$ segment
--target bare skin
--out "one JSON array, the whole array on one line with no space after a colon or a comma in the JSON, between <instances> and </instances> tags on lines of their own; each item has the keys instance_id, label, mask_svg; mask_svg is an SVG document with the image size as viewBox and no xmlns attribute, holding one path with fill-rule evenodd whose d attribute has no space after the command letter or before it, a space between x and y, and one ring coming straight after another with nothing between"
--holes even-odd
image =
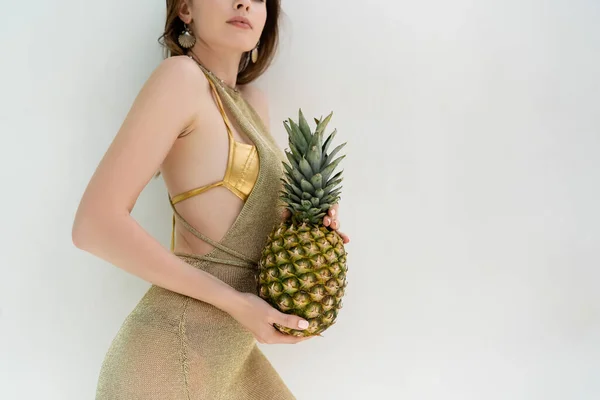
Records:
<instances>
[{"instance_id":1,"label":"bare skin","mask_svg":"<svg viewBox=\"0 0 600 400\"><path fill-rule=\"evenodd\" d=\"M228 313L250 331L260 343L297 343L307 339L285 335L274 329L273 323L301 330L300 317L279 312L259 297L248 293L241 293L217 278L182 261L146 232L130 215L139 195L158 169L162 172L167 189L171 195L222 179L227 161L228 135L206 78L194 61L185 56L175 56L162 61L142 87L123 123L92 177L83 195L74 220L72 235L75 245L138 277L163 288L212 304ZM234 88L239 57L256 45L266 19L266 7L262 1L255 1L188 0L181 5L180 18L190 26L198 40L192 51L214 73ZM178 211L199 230L215 240L220 240L241 210L242 201L226 189L218 187L177 204ZM252 84L238 87L245 99L255 108L267 125L269 121L268 104L265 94ZM199 254L207 253L212 247L183 230L177 230L175 250ZM241 29L226 23L227 19L239 15L248 17L254 29ZM230 115L234 138L240 142L250 143ZM200 21L209 33L197 32L192 21Z\"/></svg>"},{"instance_id":2,"label":"bare skin","mask_svg":"<svg viewBox=\"0 0 600 400\"><path fill-rule=\"evenodd\" d=\"M229 140L224 122L205 77L194 61L185 56L176 56L181 63L189 64L196 69L198 83L202 92L202 103L206 105L203 109L199 110L190 128L191 132L186 136L176 140L162 165L161 170L167 190L172 196L194 188L222 180L226 170ZM177 210L199 231L216 240L220 240L232 224L243 206L243 201L224 187L217 187L176 204ZM205 254L213 248L210 244L198 239L177 222L175 233L175 251L197 254ZM238 86L243 97L256 109L263 121L268 121L267 103L263 93L251 84ZM252 143L243 133L232 116L228 115L235 141Z\"/></svg>"}]
</instances>

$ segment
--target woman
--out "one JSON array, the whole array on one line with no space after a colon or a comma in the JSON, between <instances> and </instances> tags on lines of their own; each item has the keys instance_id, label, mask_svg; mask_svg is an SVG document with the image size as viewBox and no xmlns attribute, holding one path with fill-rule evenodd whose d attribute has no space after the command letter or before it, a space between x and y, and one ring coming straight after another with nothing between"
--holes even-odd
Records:
<instances>
[{"instance_id":1,"label":"woman","mask_svg":"<svg viewBox=\"0 0 600 400\"><path fill-rule=\"evenodd\" d=\"M281 313L257 296L255 284L257 264L267 235L276 224L289 216L278 201L284 156L265 126L269 119L265 95L251 83L267 68L276 50L280 0L167 0L167 20L163 41L170 54L154 71L139 93L114 140L95 172L82 198L73 227L73 240L75 245L153 284L126 319L112 342L102 365L97 388L96 399L236 399L295 399L255 343L296 343L306 339L281 334L271 324L278 323L291 328L304 329L307 323L297 316ZM157 170L163 174L173 212L173 231L170 252L138 225L130 214L138 196ZM323 222L333 229L339 229L336 204Z\"/></svg>"}]
</instances>

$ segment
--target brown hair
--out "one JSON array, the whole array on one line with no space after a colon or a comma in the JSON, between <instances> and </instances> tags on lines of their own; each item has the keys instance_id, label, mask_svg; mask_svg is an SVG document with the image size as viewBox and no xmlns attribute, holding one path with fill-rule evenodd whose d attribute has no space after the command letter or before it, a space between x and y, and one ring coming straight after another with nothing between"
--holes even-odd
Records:
<instances>
[{"instance_id":1,"label":"brown hair","mask_svg":"<svg viewBox=\"0 0 600 400\"><path fill-rule=\"evenodd\" d=\"M249 62L246 68L238 73L237 80L237 84L246 84L256 79L265 72L270 65L277 51L279 38L279 19L281 12L281 0L266 0L267 18L263 31L260 38L259 55L256 63ZM166 0L167 11L167 15L164 32L158 39L159 43L163 46L164 58L179 55L185 55L187 51L178 44L178 37L184 29L184 24L177 14L182 0ZM241 58L239 68L242 68L246 58L249 55L247 51Z\"/></svg>"},{"instance_id":2,"label":"brown hair","mask_svg":"<svg viewBox=\"0 0 600 400\"><path fill-rule=\"evenodd\" d=\"M279 21L281 13L281 0L265 0L266 4L267 17L263 31L259 40L260 44L258 50L259 54L256 63L248 62L246 68L238 73L236 84L246 84L255 80L267 70L271 63L277 51L279 42ZM181 47L178 42L178 38L184 29L184 23L179 17L178 12L180 5L183 0L166 0L167 15L165 25L164 32L157 40L163 46L163 55L164 59L174 56L187 54L187 50ZM247 51L241 58L238 69L243 68L246 58L250 56ZM160 170L155 173L154 178L157 178L161 174Z\"/></svg>"}]
</instances>

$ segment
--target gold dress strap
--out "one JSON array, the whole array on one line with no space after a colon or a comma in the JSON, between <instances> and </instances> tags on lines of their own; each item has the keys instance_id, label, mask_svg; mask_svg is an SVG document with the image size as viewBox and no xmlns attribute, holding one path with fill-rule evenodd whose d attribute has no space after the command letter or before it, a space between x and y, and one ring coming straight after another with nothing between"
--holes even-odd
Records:
<instances>
[{"instance_id":1,"label":"gold dress strap","mask_svg":"<svg viewBox=\"0 0 600 400\"><path fill-rule=\"evenodd\" d=\"M239 261L220 259L212 257L208 257L201 255L194 255L195 258L204 259L220 263L244 267L253 267L257 265L252 259L210 238L196 230L195 228L184 219L176 209L170 198L169 199L169 203L173 211L173 221L172 244L171 250L173 253L174 247L174 237L175 215L179 219L182 224L195 236L199 239L204 241L217 248L243 261Z\"/></svg>"},{"instance_id":2,"label":"gold dress strap","mask_svg":"<svg viewBox=\"0 0 600 400\"><path fill-rule=\"evenodd\" d=\"M169 194L169 203L173 211L172 224L171 243L170 250L174 253L175 243L175 231L176 217L193 235L228 254L232 255L240 260L228 260L202 255L182 253L176 253L199 259L211 261L218 263L226 264L243 267L255 267L256 263L250 258L210 238L196 230L193 226L186 221L175 208L174 204L204 192L212 188L220 186L226 186L235 194L243 200L245 200L245 196L236 188L228 184L225 179L218 182L184 192L172 197L172 199ZM224 107L214 83L212 81L202 67L201 69L206 76L227 129L229 140L229 148L227 173L229 173L234 154L234 147L236 143L233 135L230 121L226 114Z\"/></svg>"},{"instance_id":3,"label":"gold dress strap","mask_svg":"<svg viewBox=\"0 0 600 400\"><path fill-rule=\"evenodd\" d=\"M227 116L223 105L214 83L213 83L211 79L207 76L207 79L211 87L211 90L216 100L218 107L226 126L230 141L234 141L234 139L232 131L231 124L228 117ZM203 71L206 76L206 72Z\"/></svg>"},{"instance_id":4,"label":"gold dress strap","mask_svg":"<svg viewBox=\"0 0 600 400\"><path fill-rule=\"evenodd\" d=\"M190 190L172 197L172 201L174 205L175 204L179 202L187 199L194 196L202 193L212 188L225 185L223 181L219 181L212 184L211 184Z\"/></svg>"}]
</instances>

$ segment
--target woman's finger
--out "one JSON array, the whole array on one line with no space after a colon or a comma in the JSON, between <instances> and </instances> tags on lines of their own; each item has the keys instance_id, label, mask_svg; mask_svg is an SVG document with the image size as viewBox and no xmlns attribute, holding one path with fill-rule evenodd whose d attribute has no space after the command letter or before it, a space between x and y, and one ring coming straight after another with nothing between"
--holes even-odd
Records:
<instances>
[{"instance_id":1,"label":"woman's finger","mask_svg":"<svg viewBox=\"0 0 600 400\"><path fill-rule=\"evenodd\" d=\"M337 232L342 238L344 244L348 243L350 240L348 236L344 233L340 231L337 231Z\"/></svg>"},{"instance_id":2,"label":"woman's finger","mask_svg":"<svg viewBox=\"0 0 600 400\"><path fill-rule=\"evenodd\" d=\"M339 205L340 204L336 203L330 207L328 211L328 215L329 215L332 217L334 217L338 215L338 211Z\"/></svg>"},{"instance_id":3,"label":"woman's finger","mask_svg":"<svg viewBox=\"0 0 600 400\"><path fill-rule=\"evenodd\" d=\"M288 328L304 330L309 327L309 322L301 317L293 314L287 314L276 310L274 316L275 322L283 326Z\"/></svg>"},{"instance_id":4,"label":"woman's finger","mask_svg":"<svg viewBox=\"0 0 600 400\"><path fill-rule=\"evenodd\" d=\"M311 338L312 337L299 337L281 333L277 331L275 333L274 331L272 338L269 339L270 344L296 344Z\"/></svg>"}]
</instances>

